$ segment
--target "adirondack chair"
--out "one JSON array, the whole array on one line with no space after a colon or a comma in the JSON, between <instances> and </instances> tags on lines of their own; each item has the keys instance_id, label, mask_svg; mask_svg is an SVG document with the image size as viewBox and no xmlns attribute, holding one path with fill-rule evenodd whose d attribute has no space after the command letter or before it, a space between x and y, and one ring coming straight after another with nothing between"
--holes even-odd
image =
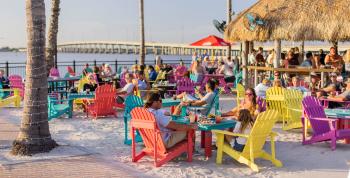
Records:
<instances>
[{"instance_id":1,"label":"adirondack chair","mask_svg":"<svg viewBox=\"0 0 350 178\"><path fill-rule=\"evenodd\" d=\"M89 113L94 116L95 119L100 116L104 116L113 115L116 117L116 112L114 109L114 107L116 99L116 89L111 85L106 84L98 87L97 88L95 92L95 99L91 100L88 100L87 106L86 107L87 111L87 115L88 117Z\"/></svg>"},{"instance_id":2,"label":"adirondack chair","mask_svg":"<svg viewBox=\"0 0 350 178\"><path fill-rule=\"evenodd\" d=\"M59 70L58 69L53 67L53 68L50 69L49 77L50 76L51 77L55 77L59 78L60 76Z\"/></svg>"},{"instance_id":3,"label":"adirondack chair","mask_svg":"<svg viewBox=\"0 0 350 178\"><path fill-rule=\"evenodd\" d=\"M65 114L67 114L69 118L72 118L72 110L69 105L69 100L58 100L57 98L48 96L48 119L49 121L55 118L59 118L61 116Z\"/></svg>"},{"instance_id":4,"label":"adirondack chair","mask_svg":"<svg viewBox=\"0 0 350 178\"><path fill-rule=\"evenodd\" d=\"M266 92L266 104L267 110L277 110L279 113L280 118L277 120L282 122L283 121L283 117L285 117L287 113L286 108L285 91L287 91L283 88L279 87L271 87L273 88L269 88Z\"/></svg>"},{"instance_id":5,"label":"adirondack chair","mask_svg":"<svg viewBox=\"0 0 350 178\"><path fill-rule=\"evenodd\" d=\"M311 138L307 139L304 133L303 135L303 139L302 143L303 145L315 143L325 141L331 141L331 149L334 150L336 149L336 141L341 139L350 138L350 129L337 129L336 125L337 125L338 120L336 119L327 118L323 108L319 100L311 96L308 96L303 99L302 103L305 116L302 118L303 128L305 132L307 128L306 125L306 118L310 122L313 132Z\"/></svg>"},{"instance_id":6,"label":"adirondack chair","mask_svg":"<svg viewBox=\"0 0 350 178\"><path fill-rule=\"evenodd\" d=\"M85 84L89 83L89 81L87 77L85 77L81 78L78 82L78 85L77 90L79 93L83 92L84 86ZM84 104L83 99L75 99L74 102L74 104L79 105L80 105Z\"/></svg>"},{"instance_id":7,"label":"adirondack chair","mask_svg":"<svg viewBox=\"0 0 350 178\"><path fill-rule=\"evenodd\" d=\"M131 112L132 119L131 120L132 149L132 161L136 162L146 155L150 156L154 158L154 163L155 167L159 167L169 161L179 156L183 153L187 153L187 158L188 162L192 162L193 143L192 139L194 135L193 129L187 133L187 139L177 144L173 147L169 149L166 148L162 139L161 132L158 127L154 115L145 108L137 107L139 108L134 108ZM136 152L135 133L134 135L136 129L138 129L140 133L144 143L145 147L141 152L137 154Z\"/></svg>"},{"instance_id":8,"label":"adirondack chair","mask_svg":"<svg viewBox=\"0 0 350 178\"><path fill-rule=\"evenodd\" d=\"M208 116L210 113L214 105L215 112L216 116L220 111L219 110L219 93L220 92L216 93L214 97L213 102L210 103L212 104L206 104L206 106L196 106L186 107L182 107L181 114L181 116L186 116L186 113L187 109L191 111L196 112L201 111L206 109L206 113L203 114L206 116Z\"/></svg>"},{"instance_id":9,"label":"adirondack chair","mask_svg":"<svg viewBox=\"0 0 350 178\"><path fill-rule=\"evenodd\" d=\"M202 82L201 84L201 81L198 81L198 77L200 76L194 74L190 74L190 79L194 82L196 86L201 86Z\"/></svg>"},{"instance_id":10,"label":"adirondack chair","mask_svg":"<svg viewBox=\"0 0 350 178\"><path fill-rule=\"evenodd\" d=\"M184 92L188 93L189 94L193 94L196 92L194 91L195 83L193 81L187 78L183 78L177 82L177 86L176 95L178 95Z\"/></svg>"},{"instance_id":11,"label":"adirondack chair","mask_svg":"<svg viewBox=\"0 0 350 178\"><path fill-rule=\"evenodd\" d=\"M241 84L237 84L236 87L235 92L237 93L236 100L236 104L239 105L244 98L245 96L245 89L243 85Z\"/></svg>"},{"instance_id":12,"label":"adirondack chair","mask_svg":"<svg viewBox=\"0 0 350 178\"><path fill-rule=\"evenodd\" d=\"M3 107L8 106L12 104L16 107L20 107L21 98L19 94L19 90L17 89L0 89L0 92L3 93L8 92L12 93L13 91L13 95L12 96L4 97L5 98L0 97L0 107Z\"/></svg>"},{"instance_id":13,"label":"adirondack chair","mask_svg":"<svg viewBox=\"0 0 350 178\"><path fill-rule=\"evenodd\" d=\"M286 114L283 118L282 126L283 130L288 130L302 127L301 119L302 113L302 103L303 95L301 91L295 90L291 89L293 90L286 90L285 93Z\"/></svg>"},{"instance_id":14,"label":"adirondack chair","mask_svg":"<svg viewBox=\"0 0 350 178\"><path fill-rule=\"evenodd\" d=\"M124 122L125 134L124 144L131 145L132 141L130 138L128 138L130 131L128 125L131 118L131 114L130 113L134 108L138 107L142 107L144 103L143 104L143 100L139 97L134 95L131 95L126 97L125 102L124 118ZM142 142L142 140L141 136L137 133L134 140L137 142Z\"/></svg>"},{"instance_id":15,"label":"adirondack chair","mask_svg":"<svg viewBox=\"0 0 350 178\"><path fill-rule=\"evenodd\" d=\"M22 81L22 77L18 75L10 75L8 78L10 82L10 85L11 89L15 89L15 88L19 89L19 92L21 93L19 93L22 99L24 98L24 83Z\"/></svg>"},{"instance_id":16,"label":"adirondack chair","mask_svg":"<svg viewBox=\"0 0 350 178\"><path fill-rule=\"evenodd\" d=\"M271 131L273 127L278 118L278 111L269 110L259 114L249 135L240 134L227 131L217 130L211 131L216 134L217 140L216 144L217 146L217 153L216 164L222 164L223 153L225 153L239 162L247 165L254 171L258 172L259 170L258 166L256 165L254 161L256 158L260 158L271 161L276 167L283 167L282 162L276 159L275 152L275 144L274 139L277 134ZM247 138L247 141L244 148L242 152L235 151L229 144L224 142L225 135L244 137ZM263 150L267 137L270 137L271 153L270 154Z\"/></svg>"}]
</instances>

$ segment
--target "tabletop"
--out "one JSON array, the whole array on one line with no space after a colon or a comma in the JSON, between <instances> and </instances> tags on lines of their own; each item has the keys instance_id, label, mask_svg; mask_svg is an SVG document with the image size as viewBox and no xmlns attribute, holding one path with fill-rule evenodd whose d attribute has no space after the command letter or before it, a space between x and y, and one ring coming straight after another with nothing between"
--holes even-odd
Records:
<instances>
[{"instance_id":1,"label":"tabletop","mask_svg":"<svg viewBox=\"0 0 350 178\"><path fill-rule=\"evenodd\" d=\"M198 130L203 131L220 130L235 127L236 121L232 120L223 120L219 123L213 124L205 124L207 125L198 124ZM190 123L189 119L175 116L174 118L173 116L173 120L178 123L184 124L188 124Z\"/></svg>"},{"instance_id":2,"label":"tabletop","mask_svg":"<svg viewBox=\"0 0 350 178\"><path fill-rule=\"evenodd\" d=\"M350 119L350 110L348 109L325 109L325 114L326 112L327 117L336 118L346 119Z\"/></svg>"}]
</instances>

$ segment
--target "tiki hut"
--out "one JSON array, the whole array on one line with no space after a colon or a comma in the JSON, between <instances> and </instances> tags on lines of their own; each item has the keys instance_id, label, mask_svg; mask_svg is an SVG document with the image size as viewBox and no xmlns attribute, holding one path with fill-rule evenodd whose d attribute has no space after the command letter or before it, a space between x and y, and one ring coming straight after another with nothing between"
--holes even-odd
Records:
<instances>
[{"instance_id":1,"label":"tiki hut","mask_svg":"<svg viewBox=\"0 0 350 178\"><path fill-rule=\"evenodd\" d=\"M275 40L298 41L328 41L332 42L339 41L345 41L350 39L350 7L349 9L350 0L259 0L258 2L238 15L236 19L231 22L225 32L225 40L230 42L239 41L270 41ZM248 13L260 15L265 24L257 26L254 30L247 28L247 20L246 18Z\"/></svg>"}]
</instances>

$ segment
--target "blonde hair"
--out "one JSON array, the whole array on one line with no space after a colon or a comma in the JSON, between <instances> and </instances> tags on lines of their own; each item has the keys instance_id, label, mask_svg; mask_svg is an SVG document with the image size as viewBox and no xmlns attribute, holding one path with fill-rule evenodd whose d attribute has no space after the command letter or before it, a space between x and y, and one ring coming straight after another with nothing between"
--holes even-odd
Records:
<instances>
[{"instance_id":1,"label":"blonde hair","mask_svg":"<svg viewBox=\"0 0 350 178\"><path fill-rule=\"evenodd\" d=\"M345 54L344 57L344 62L349 63L350 63L350 49L348 49Z\"/></svg>"}]
</instances>

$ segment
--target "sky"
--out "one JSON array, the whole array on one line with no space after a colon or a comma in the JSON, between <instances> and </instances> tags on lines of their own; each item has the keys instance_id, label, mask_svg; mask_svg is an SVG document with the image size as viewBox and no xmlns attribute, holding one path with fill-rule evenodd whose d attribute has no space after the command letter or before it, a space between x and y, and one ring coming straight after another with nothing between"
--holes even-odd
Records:
<instances>
[{"instance_id":1,"label":"sky","mask_svg":"<svg viewBox=\"0 0 350 178\"><path fill-rule=\"evenodd\" d=\"M61 0L61 14L59 18L59 26L58 43L77 41L139 41L139 0ZM144 0L145 22L145 27L146 41L170 43L190 43L212 34L220 36L212 24L212 20L216 19L221 20L226 20L226 0ZM0 9L0 21L2 25L0 28L0 47L8 46L13 47L25 47L26 43L26 35L25 0L0 0L1 4ZM232 0L233 10L237 13L254 4L258 0ZM50 0L45 0L46 8L47 28L49 23L50 9Z\"/></svg>"}]
</instances>

